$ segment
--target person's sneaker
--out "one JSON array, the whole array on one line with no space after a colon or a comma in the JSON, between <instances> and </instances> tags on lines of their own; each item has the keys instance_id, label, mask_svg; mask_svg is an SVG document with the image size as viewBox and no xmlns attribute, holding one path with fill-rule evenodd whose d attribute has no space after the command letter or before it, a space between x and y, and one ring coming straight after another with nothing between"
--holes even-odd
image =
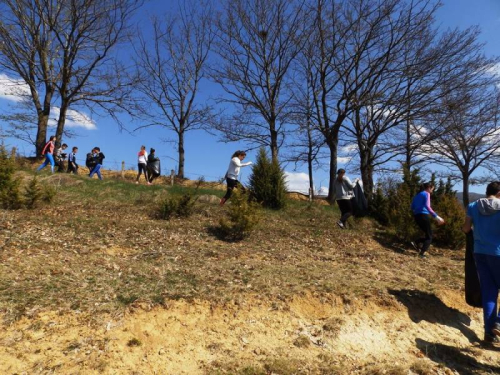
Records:
<instances>
[{"instance_id":1,"label":"person's sneaker","mask_svg":"<svg viewBox=\"0 0 500 375\"><path fill-rule=\"evenodd\" d=\"M341 229L345 229L345 225L340 221L338 221L337 224Z\"/></svg>"},{"instance_id":2,"label":"person's sneaker","mask_svg":"<svg viewBox=\"0 0 500 375\"><path fill-rule=\"evenodd\" d=\"M139 184L138 180L137 182L136 180L135 184Z\"/></svg>"},{"instance_id":3,"label":"person's sneaker","mask_svg":"<svg viewBox=\"0 0 500 375\"><path fill-rule=\"evenodd\" d=\"M495 323L495 324L492 330L493 334L497 336L498 337L500 337L500 323Z\"/></svg>"},{"instance_id":4,"label":"person's sneaker","mask_svg":"<svg viewBox=\"0 0 500 375\"><path fill-rule=\"evenodd\" d=\"M499 346L500 346L500 337L494 334L487 334L485 333L484 339L484 343L488 345Z\"/></svg>"},{"instance_id":5,"label":"person's sneaker","mask_svg":"<svg viewBox=\"0 0 500 375\"><path fill-rule=\"evenodd\" d=\"M147 185L152 185L152 183L151 182L147 182Z\"/></svg>"},{"instance_id":6,"label":"person's sneaker","mask_svg":"<svg viewBox=\"0 0 500 375\"><path fill-rule=\"evenodd\" d=\"M424 252L425 253L420 252L418 256L423 259L424 259L428 258L428 254Z\"/></svg>"},{"instance_id":7,"label":"person's sneaker","mask_svg":"<svg viewBox=\"0 0 500 375\"><path fill-rule=\"evenodd\" d=\"M220 200L219 206L220 204L221 207L225 204L226 200L227 199L223 198Z\"/></svg>"}]
</instances>

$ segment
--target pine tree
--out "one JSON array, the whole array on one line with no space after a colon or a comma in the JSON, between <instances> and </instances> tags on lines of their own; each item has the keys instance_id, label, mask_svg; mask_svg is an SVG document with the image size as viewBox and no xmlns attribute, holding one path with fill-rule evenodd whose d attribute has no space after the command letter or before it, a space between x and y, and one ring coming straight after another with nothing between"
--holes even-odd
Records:
<instances>
[{"instance_id":1,"label":"pine tree","mask_svg":"<svg viewBox=\"0 0 500 375\"><path fill-rule=\"evenodd\" d=\"M8 157L8 153L3 144L0 144L0 207L7 209L17 209L21 207L21 200L19 188L19 181L14 178L15 167L13 161Z\"/></svg>"},{"instance_id":2,"label":"pine tree","mask_svg":"<svg viewBox=\"0 0 500 375\"><path fill-rule=\"evenodd\" d=\"M275 209L281 209L285 207L286 203L286 196L287 192L284 172L278 162L274 162L269 159L264 148L261 148L258 155L256 163L252 168L252 174L250 177L250 189L253 200L254 199L265 207Z\"/></svg>"}]
</instances>

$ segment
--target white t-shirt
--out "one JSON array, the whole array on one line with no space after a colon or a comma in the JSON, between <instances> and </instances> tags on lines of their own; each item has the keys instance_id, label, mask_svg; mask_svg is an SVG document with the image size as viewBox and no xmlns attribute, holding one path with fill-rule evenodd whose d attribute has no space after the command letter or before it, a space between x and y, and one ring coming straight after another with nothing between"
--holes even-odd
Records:
<instances>
[{"instance_id":1,"label":"white t-shirt","mask_svg":"<svg viewBox=\"0 0 500 375\"><path fill-rule=\"evenodd\" d=\"M143 155L142 156L140 152L139 151L138 158L138 163L141 164L147 164L147 161L148 155L146 151L145 150Z\"/></svg>"},{"instance_id":2,"label":"white t-shirt","mask_svg":"<svg viewBox=\"0 0 500 375\"><path fill-rule=\"evenodd\" d=\"M228 168L228 170L226 174L226 177L237 181L240 170L241 167L248 166L252 164L252 162L242 163L241 164L241 160L237 157L233 157L235 158L232 158Z\"/></svg>"}]
</instances>

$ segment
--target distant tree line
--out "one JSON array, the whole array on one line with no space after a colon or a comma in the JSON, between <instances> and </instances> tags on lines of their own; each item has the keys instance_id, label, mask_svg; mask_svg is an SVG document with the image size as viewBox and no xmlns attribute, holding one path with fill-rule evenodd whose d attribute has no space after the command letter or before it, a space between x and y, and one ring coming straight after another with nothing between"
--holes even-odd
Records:
<instances>
[{"instance_id":1,"label":"distant tree line","mask_svg":"<svg viewBox=\"0 0 500 375\"><path fill-rule=\"evenodd\" d=\"M0 70L21 80L30 89L23 100L24 111L3 116L3 120L11 123L14 134L36 133L32 140L39 155L47 137L47 124L54 102L60 107L56 133L59 142L65 133L66 114L69 108L87 108L96 113L120 120L120 113L126 112L138 121L137 129L154 125L173 131L178 152L178 175L184 178L185 136L190 130L203 129L219 136L223 142L244 141L252 148L267 147L273 162L290 162L307 165L312 189L313 169L324 160L330 176L329 199L335 191L332 187L342 149L351 150L358 164L367 197L370 201L375 190L374 176L382 171L394 169L410 171L433 162L449 169L444 177L463 182L464 204L468 203L468 186L478 181L478 170L492 170L500 154L500 106L498 58L485 56L478 28L442 30L435 22L439 1L429 0L224 0L214 3L209 0L180 2L177 10L165 15L155 15L144 30L135 30L134 22L143 2L134 0L0 0ZM224 94L209 101L200 99L216 84ZM131 51L129 61L122 61L125 49Z\"/></svg>"}]
</instances>

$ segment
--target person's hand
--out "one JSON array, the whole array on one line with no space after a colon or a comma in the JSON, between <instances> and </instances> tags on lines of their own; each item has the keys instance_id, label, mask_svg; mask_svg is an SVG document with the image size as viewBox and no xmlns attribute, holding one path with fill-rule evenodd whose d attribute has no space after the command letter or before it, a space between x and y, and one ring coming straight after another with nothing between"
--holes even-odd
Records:
<instances>
[{"instance_id":1,"label":"person's hand","mask_svg":"<svg viewBox=\"0 0 500 375\"><path fill-rule=\"evenodd\" d=\"M438 225L444 225L445 223L444 219L439 216L435 216L437 217L435 218L437 222Z\"/></svg>"}]
</instances>

